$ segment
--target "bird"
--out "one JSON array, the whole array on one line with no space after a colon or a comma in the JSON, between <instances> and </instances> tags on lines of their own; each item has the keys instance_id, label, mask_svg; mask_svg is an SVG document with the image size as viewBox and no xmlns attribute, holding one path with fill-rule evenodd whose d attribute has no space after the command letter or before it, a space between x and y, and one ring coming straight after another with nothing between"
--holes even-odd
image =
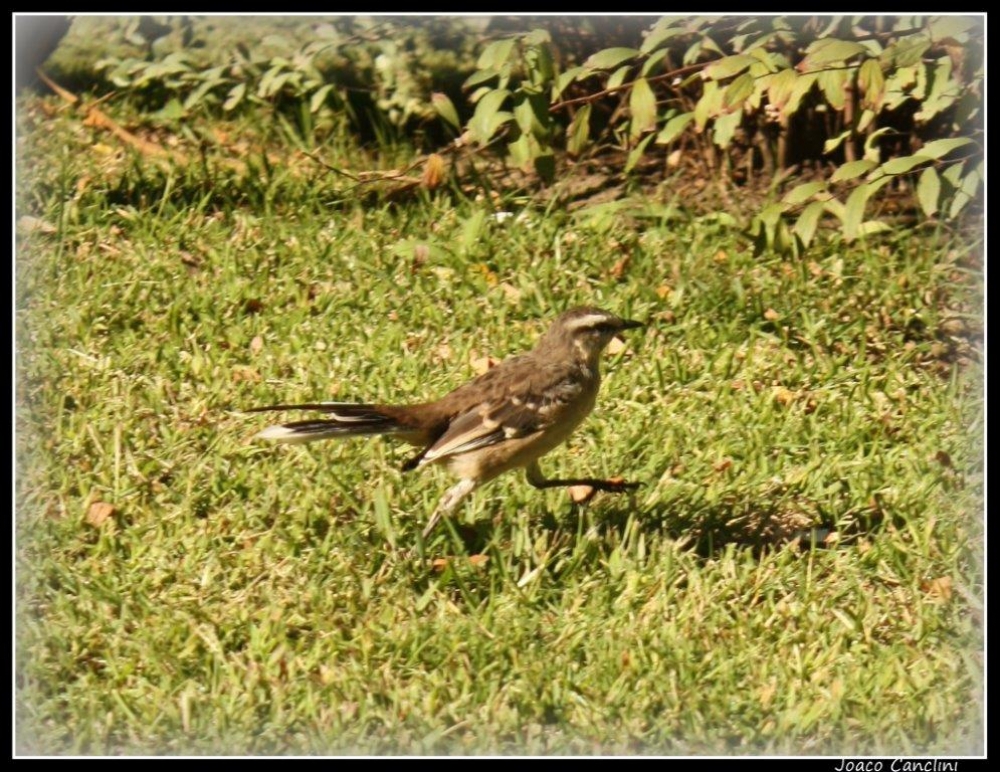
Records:
<instances>
[{"instance_id":1,"label":"bird","mask_svg":"<svg viewBox=\"0 0 1000 772\"><path fill-rule=\"evenodd\" d=\"M325 416L270 426L259 432L256 438L294 445L328 439L368 435L389 435L421 449L403 464L404 472L435 464L442 464L459 480L440 499L421 535L425 541L442 517L448 516L475 490L511 469L524 468L528 482L537 488L585 485L597 490L618 493L635 490L640 484L619 479L546 479L541 470L538 459L564 442L594 408L600 382L599 356L611 340L627 330L646 326L593 306L574 307L557 316L530 352L509 358L435 401L406 405L342 402L270 405L251 408L245 412L314 411Z\"/></svg>"}]
</instances>

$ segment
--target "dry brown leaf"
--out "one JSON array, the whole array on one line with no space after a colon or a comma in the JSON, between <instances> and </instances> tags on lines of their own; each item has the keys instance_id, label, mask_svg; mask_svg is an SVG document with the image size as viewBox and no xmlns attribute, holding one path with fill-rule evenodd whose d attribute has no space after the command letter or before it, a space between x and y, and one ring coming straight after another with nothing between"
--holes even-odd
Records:
<instances>
[{"instance_id":1,"label":"dry brown leaf","mask_svg":"<svg viewBox=\"0 0 1000 772\"><path fill-rule=\"evenodd\" d=\"M254 383L260 382L263 379L258 370L245 366L236 366L233 371L233 381L236 382L243 382L242 381Z\"/></svg>"},{"instance_id":2,"label":"dry brown leaf","mask_svg":"<svg viewBox=\"0 0 1000 772\"><path fill-rule=\"evenodd\" d=\"M659 297L664 300L672 293L672 289L668 284L663 284L657 287L655 291L658 296Z\"/></svg>"},{"instance_id":3,"label":"dry brown leaf","mask_svg":"<svg viewBox=\"0 0 1000 772\"><path fill-rule=\"evenodd\" d=\"M921 582L921 590L931 597L944 601L948 601L951 597L953 590L952 580L948 575Z\"/></svg>"},{"instance_id":4,"label":"dry brown leaf","mask_svg":"<svg viewBox=\"0 0 1000 772\"><path fill-rule=\"evenodd\" d=\"M722 459L714 464L713 465L713 470L718 473L726 471L732 467L733 463L732 459L727 457Z\"/></svg>"},{"instance_id":5,"label":"dry brown leaf","mask_svg":"<svg viewBox=\"0 0 1000 772\"><path fill-rule=\"evenodd\" d=\"M488 356L478 356L477 352L473 351L470 354L470 365L473 371L477 375L481 375L499 363L496 358Z\"/></svg>"},{"instance_id":6,"label":"dry brown leaf","mask_svg":"<svg viewBox=\"0 0 1000 772\"><path fill-rule=\"evenodd\" d=\"M799 394L784 387L778 386L780 387L774 387L773 392L775 401L784 406L788 405L795 401L798 398Z\"/></svg>"},{"instance_id":7,"label":"dry brown leaf","mask_svg":"<svg viewBox=\"0 0 1000 772\"><path fill-rule=\"evenodd\" d=\"M520 302L522 293L521 290L506 282L502 282L500 285L501 290L503 291L508 301L513 304L517 304Z\"/></svg>"},{"instance_id":8,"label":"dry brown leaf","mask_svg":"<svg viewBox=\"0 0 1000 772\"><path fill-rule=\"evenodd\" d=\"M248 298L243 305L243 312L248 315L256 314L263 310L264 304L260 299L254 298Z\"/></svg>"},{"instance_id":9,"label":"dry brown leaf","mask_svg":"<svg viewBox=\"0 0 1000 772\"><path fill-rule=\"evenodd\" d=\"M571 499L575 503L580 504L588 502L595 495L596 491L592 486L586 485L577 485L568 487L567 491Z\"/></svg>"},{"instance_id":10,"label":"dry brown leaf","mask_svg":"<svg viewBox=\"0 0 1000 772\"><path fill-rule=\"evenodd\" d=\"M480 567L485 565L489 560L489 556L482 554L476 554L469 557L469 562L475 567Z\"/></svg>"},{"instance_id":11,"label":"dry brown leaf","mask_svg":"<svg viewBox=\"0 0 1000 772\"><path fill-rule=\"evenodd\" d=\"M57 228L50 223L40 218L24 215L18 219L16 228L18 235L26 235L35 233L50 234L57 232Z\"/></svg>"},{"instance_id":12,"label":"dry brown leaf","mask_svg":"<svg viewBox=\"0 0 1000 772\"><path fill-rule=\"evenodd\" d=\"M780 314L772 308L768 308L763 315L766 320L771 321L775 321L780 319Z\"/></svg>"},{"instance_id":13,"label":"dry brown leaf","mask_svg":"<svg viewBox=\"0 0 1000 772\"><path fill-rule=\"evenodd\" d=\"M449 343L443 342L437 346L434 355L437 361L446 362L450 361L453 357L453 350Z\"/></svg>"},{"instance_id":14,"label":"dry brown leaf","mask_svg":"<svg viewBox=\"0 0 1000 772\"><path fill-rule=\"evenodd\" d=\"M626 272L631 261L631 257L629 255L625 255L617 260L608 273L615 279L621 279Z\"/></svg>"},{"instance_id":15,"label":"dry brown leaf","mask_svg":"<svg viewBox=\"0 0 1000 772\"><path fill-rule=\"evenodd\" d=\"M443 157L435 153L431 153L427 158L425 162L421 178L421 183L427 190L433 190L441 185L445 177L445 165Z\"/></svg>"},{"instance_id":16,"label":"dry brown leaf","mask_svg":"<svg viewBox=\"0 0 1000 772\"><path fill-rule=\"evenodd\" d=\"M254 337L251 341L249 346L250 350L253 354L258 354L262 350L264 345L264 341L262 337L258 335Z\"/></svg>"},{"instance_id":17,"label":"dry brown leaf","mask_svg":"<svg viewBox=\"0 0 1000 772\"><path fill-rule=\"evenodd\" d=\"M99 527L113 515L115 514L116 510L112 504L102 501L98 501L91 504L87 510L86 521L95 528Z\"/></svg>"},{"instance_id":18,"label":"dry brown leaf","mask_svg":"<svg viewBox=\"0 0 1000 772\"><path fill-rule=\"evenodd\" d=\"M607 346L607 351L610 356L614 356L622 352L626 347L626 343L617 337L612 339Z\"/></svg>"},{"instance_id":19,"label":"dry brown leaf","mask_svg":"<svg viewBox=\"0 0 1000 772\"><path fill-rule=\"evenodd\" d=\"M485 263L481 263L476 266L482 273L485 278L488 285L491 286L495 286L499 283L499 279L496 273Z\"/></svg>"}]
</instances>

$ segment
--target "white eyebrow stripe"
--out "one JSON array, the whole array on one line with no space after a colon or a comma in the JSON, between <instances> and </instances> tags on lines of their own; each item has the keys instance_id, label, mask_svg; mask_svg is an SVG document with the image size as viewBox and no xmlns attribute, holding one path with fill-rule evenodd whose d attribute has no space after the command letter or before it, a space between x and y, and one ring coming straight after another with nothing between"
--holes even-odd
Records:
<instances>
[{"instance_id":1,"label":"white eyebrow stripe","mask_svg":"<svg viewBox=\"0 0 1000 772\"><path fill-rule=\"evenodd\" d=\"M594 327L600 324L609 322L610 318L603 314L590 314L576 319L570 320L567 326L573 331Z\"/></svg>"}]
</instances>

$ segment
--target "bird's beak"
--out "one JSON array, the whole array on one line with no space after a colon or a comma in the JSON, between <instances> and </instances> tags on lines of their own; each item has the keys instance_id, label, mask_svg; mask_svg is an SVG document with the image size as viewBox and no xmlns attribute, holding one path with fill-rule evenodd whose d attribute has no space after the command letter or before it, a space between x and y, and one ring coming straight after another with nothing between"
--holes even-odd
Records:
<instances>
[{"instance_id":1,"label":"bird's beak","mask_svg":"<svg viewBox=\"0 0 1000 772\"><path fill-rule=\"evenodd\" d=\"M620 329L614 336L614 338L623 343L625 343L625 338L623 334L626 330L646 327L645 324L637 321L622 319L620 321Z\"/></svg>"}]
</instances>

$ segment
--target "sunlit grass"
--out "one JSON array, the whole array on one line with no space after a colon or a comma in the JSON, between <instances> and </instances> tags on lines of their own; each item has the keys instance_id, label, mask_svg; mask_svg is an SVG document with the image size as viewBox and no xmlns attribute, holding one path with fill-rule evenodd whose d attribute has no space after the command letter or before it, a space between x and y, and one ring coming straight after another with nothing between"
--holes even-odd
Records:
<instances>
[{"instance_id":1,"label":"sunlit grass","mask_svg":"<svg viewBox=\"0 0 1000 772\"><path fill-rule=\"evenodd\" d=\"M818 252L799 262L754 255L738 233L709 221L637 221L529 209L521 220L492 217L509 203L448 193L389 204L346 194L345 181L308 166L198 165L177 168L101 151L70 117L39 124L37 114L19 145L19 211L48 225L22 231L17 251L17 744L22 753L323 753L979 753L982 748L982 390L973 326L982 313L976 238L928 234ZM267 421L240 408L309 399L422 400L439 395L472 376L474 359L505 356L529 347L554 313L583 302L651 322L607 361L598 409L567 445L542 461L547 472L625 476L645 483L633 498L602 495L582 510L557 491L538 493L513 473L484 489L429 541L423 561L407 555L448 480L438 471L405 475L398 470L409 450L378 440L279 448L250 441ZM799 537L836 535L813 550Z\"/></svg>"}]
</instances>

